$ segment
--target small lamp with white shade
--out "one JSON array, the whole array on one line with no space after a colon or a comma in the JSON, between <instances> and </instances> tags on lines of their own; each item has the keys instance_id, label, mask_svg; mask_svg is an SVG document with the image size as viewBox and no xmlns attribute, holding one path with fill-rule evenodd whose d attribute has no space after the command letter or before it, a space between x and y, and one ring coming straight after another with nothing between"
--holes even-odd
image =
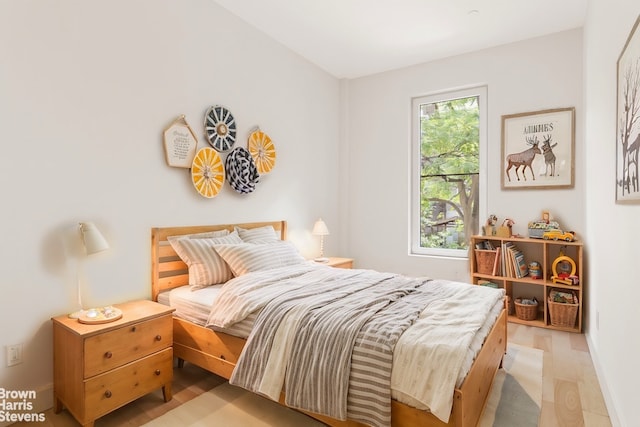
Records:
<instances>
[{"instance_id":1,"label":"small lamp with white shade","mask_svg":"<svg viewBox=\"0 0 640 427\"><path fill-rule=\"evenodd\" d=\"M319 262L327 262L330 260L326 257L324 257L324 236L328 235L330 234L327 226L322 219L318 219L315 223L312 232L313 235L320 236L320 256L314 259L314 261Z\"/></svg>"},{"instance_id":2,"label":"small lamp with white shade","mask_svg":"<svg viewBox=\"0 0 640 427\"><path fill-rule=\"evenodd\" d=\"M78 303L80 310L73 313L69 314L69 318L76 318L83 323L105 323L116 320L122 317L121 311L113 307L105 307L98 309L92 308L85 311L82 301L82 293L80 279L78 276L78 286L77 293ZM83 222L78 225L81 240L83 244L87 256L104 251L109 249L109 245L99 229L91 222Z\"/></svg>"}]
</instances>

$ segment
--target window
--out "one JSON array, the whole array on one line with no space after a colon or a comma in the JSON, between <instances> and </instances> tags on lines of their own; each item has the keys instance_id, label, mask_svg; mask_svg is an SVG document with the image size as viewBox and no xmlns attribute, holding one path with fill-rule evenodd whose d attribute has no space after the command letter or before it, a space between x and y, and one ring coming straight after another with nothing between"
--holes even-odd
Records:
<instances>
[{"instance_id":1,"label":"window","mask_svg":"<svg viewBox=\"0 0 640 427\"><path fill-rule=\"evenodd\" d=\"M486 158L486 87L479 87L416 98L412 100L412 145L411 216L411 254L437 255L459 257L466 257L470 236L478 233L480 215L486 216L486 209L479 201L484 200L486 175L482 172Z\"/></svg>"}]
</instances>

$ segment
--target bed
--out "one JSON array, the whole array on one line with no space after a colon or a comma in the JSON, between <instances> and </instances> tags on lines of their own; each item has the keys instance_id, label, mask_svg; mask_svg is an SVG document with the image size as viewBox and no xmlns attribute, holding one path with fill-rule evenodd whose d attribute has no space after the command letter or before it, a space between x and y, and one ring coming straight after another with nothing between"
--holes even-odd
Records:
<instances>
[{"instance_id":1,"label":"bed","mask_svg":"<svg viewBox=\"0 0 640 427\"><path fill-rule=\"evenodd\" d=\"M399 427L404 426L475 426L481 415L495 375L500 366L506 350L506 315L503 304L495 322L491 326L481 347L467 372L463 382L453 391L453 403L448 422L444 422L427 410L420 409L394 398L391 402L391 425ZM248 341L236 332L212 329L192 320L175 316L173 320L174 324L174 355L180 362L187 361L225 378L230 379ZM231 232L237 227L247 230L271 227L276 231L281 240L286 240L287 226L286 221L274 221L236 224L152 228L151 232L152 272L152 298L156 301L168 292L176 291L180 288L189 285L189 273L187 267L168 240L169 236L181 236L202 233L212 233L224 230ZM331 426L355 427L366 425L352 420L344 421L311 412L306 412L311 416ZM279 400L284 404L285 400L284 392Z\"/></svg>"}]
</instances>

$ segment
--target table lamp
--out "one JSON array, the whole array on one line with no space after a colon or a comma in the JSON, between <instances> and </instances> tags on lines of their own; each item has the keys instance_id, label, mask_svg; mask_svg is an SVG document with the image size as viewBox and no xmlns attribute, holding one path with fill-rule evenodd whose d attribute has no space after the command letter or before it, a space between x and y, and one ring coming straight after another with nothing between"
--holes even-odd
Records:
<instances>
[{"instance_id":1,"label":"table lamp","mask_svg":"<svg viewBox=\"0 0 640 427\"><path fill-rule=\"evenodd\" d=\"M326 224L322 219L318 219L315 223L312 232L313 235L320 236L320 256L314 259L314 261L319 262L327 262L330 260L324 256L324 236L325 236L330 234Z\"/></svg>"},{"instance_id":2,"label":"table lamp","mask_svg":"<svg viewBox=\"0 0 640 427\"><path fill-rule=\"evenodd\" d=\"M69 314L69 318L74 318L83 323L104 323L115 320L123 316L119 309L111 307L105 307L98 309L94 309L84 310L82 299L82 293L80 277L78 273L77 299L80 310ZM88 256L109 249L109 245L104 237L97 227L92 222L83 222L78 225L81 240L85 249L85 254Z\"/></svg>"}]
</instances>

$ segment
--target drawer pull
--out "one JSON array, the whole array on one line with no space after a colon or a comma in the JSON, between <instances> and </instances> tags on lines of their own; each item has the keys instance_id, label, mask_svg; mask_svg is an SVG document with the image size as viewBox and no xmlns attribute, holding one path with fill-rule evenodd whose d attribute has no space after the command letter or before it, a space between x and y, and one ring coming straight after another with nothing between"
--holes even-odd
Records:
<instances>
[{"instance_id":1,"label":"drawer pull","mask_svg":"<svg viewBox=\"0 0 640 427\"><path fill-rule=\"evenodd\" d=\"M225 356L224 355L220 355L220 359L222 360L226 360Z\"/></svg>"},{"instance_id":2,"label":"drawer pull","mask_svg":"<svg viewBox=\"0 0 640 427\"><path fill-rule=\"evenodd\" d=\"M106 398L110 398L112 396L112 392L110 390L106 390L108 391L105 391L104 395Z\"/></svg>"},{"instance_id":3,"label":"drawer pull","mask_svg":"<svg viewBox=\"0 0 640 427\"><path fill-rule=\"evenodd\" d=\"M161 374L161 371L158 369L155 370L155 375L158 376Z\"/></svg>"},{"instance_id":4,"label":"drawer pull","mask_svg":"<svg viewBox=\"0 0 640 427\"><path fill-rule=\"evenodd\" d=\"M110 359L112 357L112 353L111 351L107 351L106 353L105 351L104 357L108 359Z\"/></svg>"},{"instance_id":5,"label":"drawer pull","mask_svg":"<svg viewBox=\"0 0 640 427\"><path fill-rule=\"evenodd\" d=\"M155 340L157 341L161 341L162 338L161 335L156 335Z\"/></svg>"},{"instance_id":6,"label":"drawer pull","mask_svg":"<svg viewBox=\"0 0 640 427\"><path fill-rule=\"evenodd\" d=\"M131 328L131 332L136 332L136 326L134 326Z\"/></svg>"}]
</instances>

